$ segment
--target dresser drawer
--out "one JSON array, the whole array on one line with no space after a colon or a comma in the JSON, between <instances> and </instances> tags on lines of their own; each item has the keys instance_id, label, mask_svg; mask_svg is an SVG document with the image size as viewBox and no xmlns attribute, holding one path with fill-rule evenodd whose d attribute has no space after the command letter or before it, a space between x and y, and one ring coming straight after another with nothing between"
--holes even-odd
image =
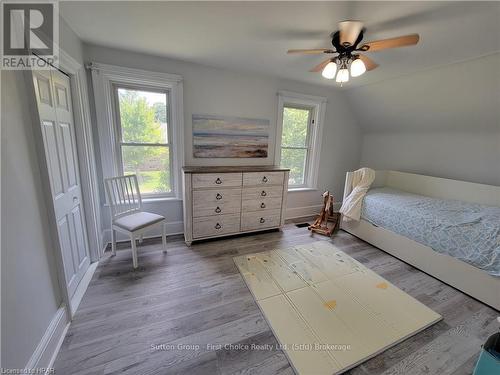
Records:
<instances>
[{"instance_id":1,"label":"dresser drawer","mask_svg":"<svg viewBox=\"0 0 500 375\"><path fill-rule=\"evenodd\" d=\"M244 200L258 200L264 198L282 198L283 186L264 186L262 187L255 187L251 188L247 187L243 189L242 198Z\"/></svg>"},{"instance_id":2,"label":"dresser drawer","mask_svg":"<svg viewBox=\"0 0 500 375\"><path fill-rule=\"evenodd\" d=\"M222 215L229 214L239 214L241 210L241 203L239 199L238 201L223 203L218 203L220 204L214 203L204 204L197 206L193 206L193 217L201 217Z\"/></svg>"},{"instance_id":3,"label":"dresser drawer","mask_svg":"<svg viewBox=\"0 0 500 375\"><path fill-rule=\"evenodd\" d=\"M233 214L231 215L222 215L213 217L209 217L193 218L193 238L197 238L215 236L221 235L225 234L236 233L240 231L240 214Z\"/></svg>"},{"instance_id":4,"label":"dresser drawer","mask_svg":"<svg viewBox=\"0 0 500 375\"><path fill-rule=\"evenodd\" d=\"M281 210L277 209L278 210L267 210L260 212L243 212L241 216L241 231L247 231L260 229L267 228L276 227L280 225L281 215Z\"/></svg>"},{"instance_id":5,"label":"dresser drawer","mask_svg":"<svg viewBox=\"0 0 500 375\"><path fill-rule=\"evenodd\" d=\"M243 186L257 186L278 185L282 185L284 180L284 172L248 172L243 174Z\"/></svg>"},{"instance_id":6,"label":"dresser drawer","mask_svg":"<svg viewBox=\"0 0 500 375\"><path fill-rule=\"evenodd\" d=\"M234 189L224 189L199 190L192 192L193 196L193 207L195 212L199 208L209 208L219 204L234 203L240 203L241 199L242 190L238 188Z\"/></svg>"},{"instance_id":7,"label":"dresser drawer","mask_svg":"<svg viewBox=\"0 0 500 375\"><path fill-rule=\"evenodd\" d=\"M192 184L194 189L204 188L221 187L240 187L242 184L242 173L201 173L197 174L192 174Z\"/></svg>"},{"instance_id":8,"label":"dresser drawer","mask_svg":"<svg viewBox=\"0 0 500 375\"><path fill-rule=\"evenodd\" d=\"M265 197L267 198L263 198L256 200L255 199L249 200L243 200L242 205L242 210L245 212L252 212L268 210L281 209L282 198L269 198Z\"/></svg>"}]
</instances>

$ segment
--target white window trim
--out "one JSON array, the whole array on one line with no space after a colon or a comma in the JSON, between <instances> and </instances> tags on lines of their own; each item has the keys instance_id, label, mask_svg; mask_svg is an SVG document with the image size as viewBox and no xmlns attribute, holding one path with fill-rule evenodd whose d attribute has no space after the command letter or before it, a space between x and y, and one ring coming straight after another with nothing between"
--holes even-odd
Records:
<instances>
[{"instance_id":1,"label":"white window trim","mask_svg":"<svg viewBox=\"0 0 500 375\"><path fill-rule=\"evenodd\" d=\"M275 165L280 165L281 161L281 148L283 120L283 110L286 105L304 106L313 108L312 114L315 124L312 128L311 141L310 145L311 149L309 164L310 167L306 176L306 182L302 185L289 186L289 192L300 191L316 190L318 185L319 166L322 136L325 116L327 99L323 97L308 95L287 91L278 91L278 107L276 133Z\"/></svg>"},{"instance_id":2,"label":"white window trim","mask_svg":"<svg viewBox=\"0 0 500 375\"><path fill-rule=\"evenodd\" d=\"M115 117L114 92L114 86L127 85L161 90L170 92L170 109L172 159L171 163L173 180L172 193L167 196L162 194L148 196L144 200L174 199L178 200L182 198L181 169L184 162L184 154L183 147L184 141L183 80L181 75L153 72L93 62L87 66L92 72L92 80L94 93L96 113L103 178L116 176L122 172L118 161L122 158L118 154L117 144L118 125Z\"/></svg>"}]
</instances>

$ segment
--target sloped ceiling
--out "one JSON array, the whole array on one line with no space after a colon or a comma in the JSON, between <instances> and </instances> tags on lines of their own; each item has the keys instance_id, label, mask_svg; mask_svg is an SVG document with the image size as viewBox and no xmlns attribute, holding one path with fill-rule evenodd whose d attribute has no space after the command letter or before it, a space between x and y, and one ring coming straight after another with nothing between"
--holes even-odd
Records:
<instances>
[{"instance_id":1,"label":"sloped ceiling","mask_svg":"<svg viewBox=\"0 0 500 375\"><path fill-rule=\"evenodd\" d=\"M348 99L362 129L369 132L440 131L500 131L500 52L487 56L423 71L372 84L346 90Z\"/></svg>"}]
</instances>

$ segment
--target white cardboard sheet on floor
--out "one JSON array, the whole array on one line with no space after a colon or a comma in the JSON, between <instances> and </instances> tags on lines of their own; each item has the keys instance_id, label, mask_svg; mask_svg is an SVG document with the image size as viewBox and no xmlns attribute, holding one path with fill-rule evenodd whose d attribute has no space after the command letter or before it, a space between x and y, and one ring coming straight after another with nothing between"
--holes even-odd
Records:
<instances>
[{"instance_id":1,"label":"white cardboard sheet on floor","mask_svg":"<svg viewBox=\"0 0 500 375\"><path fill-rule=\"evenodd\" d=\"M441 320L441 316L326 241L319 241L310 244L234 257L235 263L297 374L335 374L342 373Z\"/></svg>"}]
</instances>

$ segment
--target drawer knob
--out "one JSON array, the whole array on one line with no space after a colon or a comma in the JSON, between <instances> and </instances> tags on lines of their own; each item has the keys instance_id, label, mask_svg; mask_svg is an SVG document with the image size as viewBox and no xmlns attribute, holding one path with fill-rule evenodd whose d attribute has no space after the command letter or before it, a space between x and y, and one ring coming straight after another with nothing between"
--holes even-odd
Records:
<instances>
[{"instance_id":1,"label":"drawer knob","mask_svg":"<svg viewBox=\"0 0 500 375\"><path fill-rule=\"evenodd\" d=\"M261 217L260 219L260 223L265 223L265 219Z\"/></svg>"},{"instance_id":2,"label":"drawer knob","mask_svg":"<svg viewBox=\"0 0 500 375\"><path fill-rule=\"evenodd\" d=\"M222 228L222 226L218 223L216 223L215 228L216 230L217 228L217 230Z\"/></svg>"},{"instance_id":3,"label":"drawer knob","mask_svg":"<svg viewBox=\"0 0 500 375\"><path fill-rule=\"evenodd\" d=\"M222 198L222 196L219 192L218 194L217 192L216 197L217 200L221 200Z\"/></svg>"},{"instance_id":4,"label":"drawer knob","mask_svg":"<svg viewBox=\"0 0 500 375\"><path fill-rule=\"evenodd\" d=\"M220 207L217 206L215 210L216 213L220 213L221 211Z\"/></svg>"},{"instance_id":5,"label":"drawer knob","mask_svg":"<svg viewBox=\"0 0 500 375\"><path fill-rule=\"evenodd\" d=\"M264 190L261 192L261 196L266 196L267 194Z\"/></svg>"},{"instance_id":6,"label":"drawer knob","mask_svg":"<svg viewBox=\"0 0 500 375\"><path fill-rule=\"evenodd\" d=\"M266 206L264 202L262 202L260 206L262 208L266 208Z\"/></svg>"},{"instance_id":7,"label":"drawer knob","mask_svg":"<svg viewBox=\"0 0 500 375\"><path fill-rule=\"evenodd\" d=\"M215 182L215 183L220 185L222 182L220 178L217 178Z\"/></svg>"},{"instance_id":8,"label":"drawer knob","mask_svg":"<svg viewBox=\"0 0 500 375\"><path fill-rule=\"evenodd\" d=\"M265 175L262 179L263 182L266 183L268 182L268 180L266 176Z\"/></svg>"}]
</instances>

